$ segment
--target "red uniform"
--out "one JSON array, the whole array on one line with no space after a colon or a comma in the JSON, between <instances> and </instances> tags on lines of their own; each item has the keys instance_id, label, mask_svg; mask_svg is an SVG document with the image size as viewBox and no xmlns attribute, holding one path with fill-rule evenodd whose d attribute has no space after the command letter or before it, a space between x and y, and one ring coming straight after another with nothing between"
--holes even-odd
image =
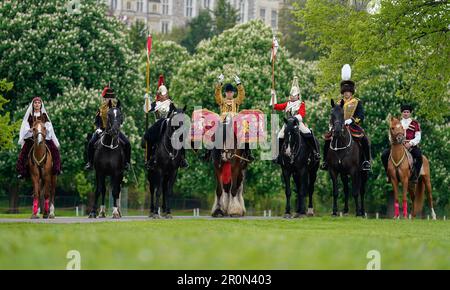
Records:
<instances>
[{"instance_id":1,"label":"red uniform","mask_svg":"<svg viewBox=\"0 0 450 290\"><path fill-rule=\"evenodd\" d=\"M298 114L303 118L305 117L306 113L306 106L304 101L303 101L299 104L295 104L295 102L289 102L291 101L279 104L274 104L273 108L278 111L281 111L286 110L287 114L289 111L293 117L294 116ZM290 105L290 106L288 109L288 105Z\"/></svg>"}]
</instances>

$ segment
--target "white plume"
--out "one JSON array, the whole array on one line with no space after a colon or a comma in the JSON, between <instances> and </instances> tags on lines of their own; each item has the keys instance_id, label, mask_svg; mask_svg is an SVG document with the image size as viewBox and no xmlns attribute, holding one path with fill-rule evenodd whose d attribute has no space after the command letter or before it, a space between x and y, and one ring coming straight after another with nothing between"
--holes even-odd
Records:
<instances>
[{"instance_id":1,"label":"white plume","mask_svg":"<svg viewBox=\"0 0 450 290\"><path fill-rule=\"evenodd\" d=\"M342 68L341 72L342 80L350 80L351 78L351 68L349 64L345 64Z\"/></svg>"}]
</instances>

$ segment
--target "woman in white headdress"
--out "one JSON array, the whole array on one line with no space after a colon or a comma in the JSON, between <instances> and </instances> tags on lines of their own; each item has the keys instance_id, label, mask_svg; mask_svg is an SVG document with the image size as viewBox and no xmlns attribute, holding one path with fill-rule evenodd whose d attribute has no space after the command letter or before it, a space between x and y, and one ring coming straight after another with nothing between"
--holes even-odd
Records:
<instances>
[{"instance_id":1,"label":"woman in white headdress","mask_svg":"<svg viewBox=\"0 0 450 290\"><path fill-rule=\"evenodd\" d=\"M19 143L22 147L17 162L16 168L19 174L17 178L21 179L29 175L27 165L28 155L33 145L33 139L32 129L34 121L39 120L45 124L46 130L46 144L49 149L53 159L53 173L59 175L61 172L61 162L59 150L60 145L55 133L51 122L48 116L48 114L40 97L35 97L29 105L22 122L19 134Z\"/></svg>"}]
</instances>

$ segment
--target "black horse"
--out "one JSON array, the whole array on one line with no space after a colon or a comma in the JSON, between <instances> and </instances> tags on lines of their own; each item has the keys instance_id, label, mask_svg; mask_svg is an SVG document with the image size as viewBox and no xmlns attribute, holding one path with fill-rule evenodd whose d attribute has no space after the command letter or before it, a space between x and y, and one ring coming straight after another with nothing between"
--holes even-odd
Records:
<instances>
[{"instance_id":1,"label":"black horse","mask_svg":"<svg viewBox=\"0 0 450 290\"><path fill-rule=\"evenodd\" d=\"M168 116L161 125L160 135L155 139L159 140L156 145L154 153L156 165L148 169L148 178L150 185L150 200L151 204L149 217L160 218L159 208L160 206L159 200L162 192L162 215L166 218L172 218L170 204L170 199L173 193L173 187L184 156L184 147L178 148L174 148L172 141L178 140L180 143L184 143L184 137L187 131L183 126L186 117L185 112L186 106L182 109L175 109L171 110ZM151 138L153 141L155 136L149 136L153 133L149 128L144 136L144 142L148 142Z\"/></svg>"},{"instance_id":2,"label":"black horse","mask_svg":"<svg viewBox=\"0 0 450 290\"><path fill-rule=\"evenodd\" d=\"M331 112L330 121L332 137L327 157L328 170L333 184L333 210L332 215L337 217L338 179L338 175L340 174L344 189L344 198L345 202L343 214L349 214L348 201L349 193L348 176L350 176L352 181L352 194L355 200L356 212L356 216L365 216L365 211L364 204L365 186L368 176L366 171L362 171L360 165L362 160L364 160L363 152L360 144L354 140L347 126L344 125L344 111L343 109L344 101L337 105L331 99Z\"/></svg>"},{"instance_id":3,"label":"black horse","mask_svg":"<svg viewBox=\"0 0 450 290\"><path fill-rule=\"evenodd\" d=\"M309 198L308 203L308 215L314 215L312 198L319 165L319 160L313 158L313 153L311 147L306 143L305 138L298 129L299 121L296 117L290 117L284 120L285 124L284 139L280 149L281 158L282 176L285 185L286 205L284 217L291 218L291 208L290 203L291 191L290 184L292 175L296 187L297 199L297 205L295 217L301 217L305 216L305 198L307 193Z\"/></svg>"},{"instance_id":4,"label":"black horse","mask_svg":"<svg viewBox=\"0 0 450 290\"><path fill-rule=\"evenodd\" d=\"M120 132L120 127L123 122L123 118L119 102L115 108L111 104L107 114L107 125L105 131L95 145L95 150L93 163L96 174L96 187L94 205L89 215L89 218L93 218L97 217L98 198L101 192L102 196L102 201L99 216L103 218L106 217L105 206L105 195L106 191L105 180L107 176L110 176L110 181L112 189L113 205L113 209L112 218L121 218L120 207L120 197L121 185L123 178L126 162L124 145L120 140L119 136Z\"/></svg>"}]
</instances>

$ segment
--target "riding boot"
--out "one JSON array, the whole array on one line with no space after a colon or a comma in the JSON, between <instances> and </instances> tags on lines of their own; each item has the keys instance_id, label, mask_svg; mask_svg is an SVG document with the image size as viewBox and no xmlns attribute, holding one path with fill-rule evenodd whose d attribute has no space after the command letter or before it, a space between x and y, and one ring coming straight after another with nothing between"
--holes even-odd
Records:
<instances>
[{"instance_id":1,"label":"riding boot","mask_svg":"<svg viewBox=\"0 0 450 290\"><path fill-rule=\"evenodd\" d=\"M245 148L244 152L246 159L250 160L249 161L249 162L253 162L255 159L252 155L249 143L245 143Z\"/></svg>"},{"instance_id":2,"label":"riding boot","mask_svg":"<svg viewBox=\"0 0 450 290\"><path fill-rule=\"evenodd\" d=\"M417 183L420 176L420 172L422 167L423 162L421 153L417 154L417 152L414 157L414 169L413 173L412 180L413 183ZM416 150L418 150L417 148Z\"/></svg>"},{"instance_id":3,"label":"riding boot","mask_svg":"<svg viewBox=\"0 0 450 290\"><path fill-rule=\"evenodd\" d=\"M314 162L315 161L319 161L320 159L320 150L318 145L313 135L312 132L308 134L302 134L305 138L306 141L308 145L311 149L313 153Z\"/></svg>"},{"instance_id":4,"label":"riding boot","mask_svg":"<svg viewBox=\"0 0 450 290\"><path fill-rule=\"evenodd\" d=\"M91 170L93 167L93 162L95 150L95 144L98 139L98 134L96 133L95 132L92 136L92 137L88 144L88 161L85 167L85 170Z\"/></svg>"},{"instance_id":5,"label":"riding boot","mask_svg":"<svg viewBox=\"0 0 450 290\"><path fill-rule=\"evenodd\" d=\"M284 138L278 138L278 153L277 158L276 156L273 160L273 162L276 164L282 165L282 163L281 152L284 141Z\"/></svg>"},{"instance_id":6,"label":"riding boot","mask_svg":"<svg viewBox=\"0 0 450 290\"><path fill-rule=\"evenodd\" d=\"M363 148L364 158L365 159L363 163L362 164L361 169L364 171L370 171L371 169L371 156L369 140L368 140L367 136L364 135L362 139L361 138L361 143Z\"/></svg>"},{"instance_id":7,"label":"riding boot","mask_svg":"<svg viewBox=\"0 0 450 290\"><path fill-rule=\"evenodd\" d=\"M55 175L59 175L61 172L61 163L60 154L58 149L52 140L48 140L46 143L49 149L52 156L53 161L52 172Z\"/></svg>"},{"instance_id":8,"label":"riding boot","mask_svg":"<svg viewBox=\"0 0 450 290\"><path fill-rule=\"evenodd\" d=\"M189 166L189 165L186 159L185 155L185 151L183 148L181 155L180 169L181 168L188 168Z\"/></svg>"},{"instance_id":9,"label":"riding boot","mask_svg":"<svg viewBox=\"0 0 450 290\"><path fill-rule=\"evenodd\" d=\"M322 169L320 170L328 170L327 157L328 150L331 142L331 138L330 140L325 140L324 146L323 149L323 162L320 168Z\"/></svg>"},{"instance_id":10,"label":"riding boot","mask_svg":"<svg viewBox=\"0 0 450 290\"><path fill-rule=\"evenodd\" d=\"M125 142L125 170L128 170L130 168L131 156L131 145L128 141L126 144Z\"/></svg>"},{"instance_id":11,"label":"riding boot","mask_svg":"<svg viewBox=\"0 0 450 290\"><path fill-rule=\"evenodd\" d=\"M28 177L29 173L27 164L28 158L29 153L33 145L33 143L30 139L26 139L24 144L20 151L18 159L16 165L16 169L18 173L17 179L22 179Z\"/></svg>"},{"instance_id":12,"label":"riding boot","mask_svg":"<svg viewBox=\"0 0 450 290\"><path fill-rule=\"evenodd\" d=\"M205 151L202 158L204 160L202 161L208 162L210 160L211 156L211 150L205 149Z\"/></svg>"}]
</instances>

